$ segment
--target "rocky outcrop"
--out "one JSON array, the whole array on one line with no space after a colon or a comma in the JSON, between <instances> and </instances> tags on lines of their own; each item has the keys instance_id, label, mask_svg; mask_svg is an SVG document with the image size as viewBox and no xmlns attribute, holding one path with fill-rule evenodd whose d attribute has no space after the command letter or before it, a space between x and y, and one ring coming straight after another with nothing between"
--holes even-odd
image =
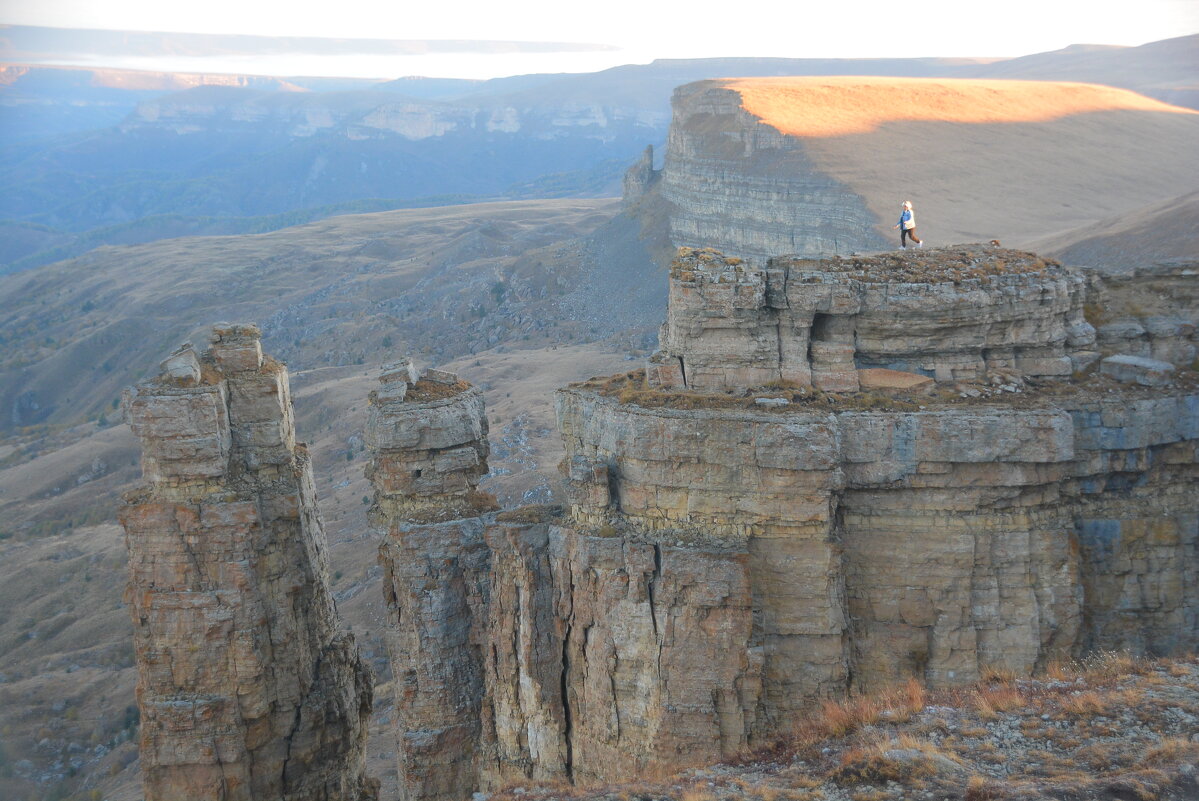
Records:
<instances>
[{"instance_id":1,"label":"rocky outcrop","mask_svg":"<svg viewBox=\"0 0 1199 801\"><path fill-rule=\"evenodd\" d=\"M487 472L488 432L481 392L450 374L430 369L419 382L410 361L406 361L384 368L380 389L371 395L365 442L376 455L367 470L379 493L371 513L381 518L423 522L461 518L479 512L489 502L476 493L477 481Z\"/></svg>"},{"instance_id":2,"label":"rocky outcrop","mask_svg":"<svg viewBox=\"0 0 1199 801\"><path fill-rule=\"evenodd\" d=\"M373 453L367 472L376 489L369 519L383 536L379 559L385 575L385 597L390 616L386 638L393 663L398 741L398 773L404 799L462 799L478 785L476 765L480 762L487 583L490 556L483 538L484 523L477 515L495 509L494 502L476 491L478 479L487 472L487 428L481 392L450 374L431 370L419 379L410 360L385 367L379 389L371 394L366 440Z\"/></svg>"},{"instance_id":3,"label":"rocky outcrop","mask_svg":"<svg viewBox=\"0 0 1199 801\"><path fill-rule=\"evenodd\" d=\"M143 447L144 486L128 495L120 514L129 551L130 577L126 598L134 621L144 794L150 801L357 801L376 797L377 783L364 775L364 746L372 696L370 676L349 633L341 630L328 586L326 546L307 453L295 439L286 367L263 355L254 326L216 326L210 349L199 355L188 344L165 361L161 375L135 387L126 397L127 416Z\"/></svg>"},{"instance_id":4,"label":"rocky outcrop","mask_svg":"<svg viewBox=\"0 0 1199 801\"><path fill-rule=\"evenodd\" d=\"M1122 354L1168 362L1177 367L1189 368L1193 366L1199 353L1199 280L1199 262L1169 263L1124 270L1103 269L1092 274L1092 301L1090 306L1096 327L1098 348L1104 355Z\"/></svg>"},{"instance_id":5,"label":"rocky outcrop","mask_svg":"<svg viewBox=\"0 0 1199 801\"><path fill-rule=\"evenodd\" d=\"M668 136L665 162L660 181L661 195L677 207L669 222L671 239L676 245L710 247L742 257L762 261L775 254L848 252L857 249L882 249L887 243L874 231L877 221L861 197L849 187L821 170L799 138L787 136L743 109L740 94L716 81L702 81L677 88L672 99L673 116Z\"/></svg>"},{"instance_id":6,"label":"rocky outcrop","mask_svg":"<svg viewBox=\"0 0 1199 801\"><path fill-rule=\"evenodd\" d=\"M762 269L711 250L683 249L671 268L669 313L661 335L661 349L649 365L651 382L658 386L707 390L787 381L830 391L858 390L857 369L885 368L934 376L940 381L982 377L989 371L1004 370L1027 376L1066 376L1095 359L1095 331L1083 316L1088 284L1083 275L1026 253L978 245L923 251L919 254L823 259L776 258Z\"/></svg>"},{"instance_id":7,"label":"rocky outcrop","mask_svg":"<svg viewBox=\"0 0 1199 801\"><path fill-rule=\"evenodd\" d=\"M1023 674L1088 648L1126 648L1153 653L1181 652L1199 643L1191 578L1199 533L1195 531L1199 394L1191 392L1160 398L1094 400L1088 391L1035 409L999 406L907 412L699 410L643 407L581 387L562 392L558 411L573 469L572 513L581 522L619 527L630 538L698 547L735 547L748 554L748 581L756 626L746 654L760 648L763 712L745 734L751 741L779 719L847 686L878 686L915 675L935 686L975 680L983 665L1004 665Z\"/></svg>"},{"instance_id":8,"label":"rocky outcrop","mask_svg":"<svg viewBox=\"0 0 1199 801\"><path fill-rule=\"evenodd\" d=\"M653 145L648 145L640 157L624 174L623 180L622 203L627 207L636 204L648 191L659 174L653 167L654 156Z\"/></svg>"},{"instance_id":9,"label":"rocky outcrop","mask_svg":"<svg viewBox=\"0 0 1199 801\"><path fill-rule=\"evenodd\" d=\"M770 261L764 269L714 252L685 250L671 270L671 311L649 369L564 388L556 398L569 509L487 510L473 490L482 462L449 476L433 469L435 494L423 497L404 472L462 450L485 460L483 410L469 386L445 376L439 398L407 371L386 370L372 409L374 520L380 528L397 689L401 775L407 798L451 800L520 780L600 782L718 761L771 741L826 698L917 678L935 688L974 682L991 666L1025 675L1100 647L1164 655L1198 647L1199 377L1179 369L1155 387L1114 380L1095 368L1094 329L1083 319L1086 278L1029 254L974 245L893 258ZM434 520L425 504L436 495L458 518Z\"/></svg>"},{"instance_id":10,"label":"rocky outcrop","mask_svg":"<svg viewBox=\"0 0 1199 801\"><path fill-rule=\"evenodd\" d=\"M439 494L408 480L416 463L437 465L441 454L466 448L486 459L485 424L477 390L445 375L445 397L431 398L429 378L415 380L406 367L385 369L382 389L373 395L368 441L375 449L369 470L376 492L371 518L384 535L380 555L390 619L387 635L395 672L399 776L406 799L462 799L475 790L522 780L602 780L733 757L747 745L746 732L760 705L757 654L747 646L753 631L746 552L734 546L678 547L628 539L605 529L581 531L559 519L561 509L532 507L496 514L473 486L486 462L449 474L422 466L421 479L445 490ZM457 519L433 513L439 508L456 511Z\"/></svg>"}]
</instances>

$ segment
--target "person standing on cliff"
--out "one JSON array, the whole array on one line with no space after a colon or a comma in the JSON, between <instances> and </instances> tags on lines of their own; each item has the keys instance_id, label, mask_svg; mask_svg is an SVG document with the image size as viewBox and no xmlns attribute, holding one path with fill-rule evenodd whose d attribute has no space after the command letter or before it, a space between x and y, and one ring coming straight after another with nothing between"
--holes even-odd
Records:
<instances>
[{"instance_id":1,"label":"person standing on cliff","mask_svg":"<svg viewBox=\"0 0 1199 801\"><path fill-rule=\"evenodd\" d=\"M906 249L906 242L909 237L915 243L917 247L922 247L923 241L916 236L914 214L912 208L912 202L909 200L903 202L901 215L898 223L893 227L901 231L901 249Z\"/></svg>"}]
</instances>

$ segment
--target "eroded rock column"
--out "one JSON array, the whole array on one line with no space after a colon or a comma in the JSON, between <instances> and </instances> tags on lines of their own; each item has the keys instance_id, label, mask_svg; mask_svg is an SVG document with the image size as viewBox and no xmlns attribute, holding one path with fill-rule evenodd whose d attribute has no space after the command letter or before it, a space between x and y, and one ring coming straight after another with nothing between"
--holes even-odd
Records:
<instances>
[{"instance_id":1,"label":"eroded rock column","mask_svg":"<svg viewBox=\"0 0 1199 801\"><path fill-rule=\"evenodd\" d=\"M144 485L128 495L120 514L131 560L127 597L134 623L144 794L149 801L357 801L376 798L378 783L364 776L364 748L371 703L371 678L351 635L341 629L328 587L326 544L305 447L295 442L286 367L263 355L255 326L217 326L209 350L199 355L188 345L165 360L162 374L133 388L126 398L127 417L142 442Z\"/></svg>"},{"instance_id":2,"label":"eroded rock column","mask_svg":"<svg viewBox=\"0 0 1199 801\"><path fill-rule=\"evenodd\" d=\"M366 473L376 489L369 519L383 536L379 554L389 619L386 637L394 670L398 773L403 799L458 801L468 797L478 786L484 691L483 656L490 561L481 514L495 509L495 500L476 491L478 479L487 472L488 441L482 393L451 374L431 369L419 378L408 360L384 368L380 388L371 394L366 440L373 453Z\"/></svg>"}]
</instances>

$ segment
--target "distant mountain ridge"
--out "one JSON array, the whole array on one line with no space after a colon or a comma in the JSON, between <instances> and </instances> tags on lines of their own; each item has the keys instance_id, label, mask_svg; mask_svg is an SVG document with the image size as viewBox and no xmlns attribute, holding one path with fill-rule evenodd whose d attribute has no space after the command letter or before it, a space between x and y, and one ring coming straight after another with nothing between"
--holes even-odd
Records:
<instances>
[{"instance_id":1,"label":"distant mountain ridge","mask_svg":"<svg viewBox=\"0 0 1199 801\"><path fill-rule=\"evenodd\" d=\"M611 50L616 48L605 44L503 40L385 39L284 36L61 28L44 26L0 25L0 58L50 62L54 59L109 56L212 55L263 55L275 53L335 54L345 53L405 55L429 53L556 52Z\"/></svg>"},{"instance_id":2,"label":"distant mountain ridge","mask_svg":"<svg viewBox=\"0 0 1199 801\"><path fill-rule=\"evenodd\" d=\"M1017 59L823 59L727 58L659 61L582 74L539 74L480 81L407 77L391 81L161 74L12 65L0 69L0 179L10 191L0 206L0 225L21 234L0 252L0 271L24 269L81 253L97 244L151 241L178 231L228 233L234 218L316 219L365 202L372 209L498 199L617 195L622 171L648 144L663 145L670 119L669 96L677 85L720 76L855 75L1045 79L1050 78L1104 82L1197 108L1199 34L1131 48L1079 46Z\"/></svg>"}]
</instances>

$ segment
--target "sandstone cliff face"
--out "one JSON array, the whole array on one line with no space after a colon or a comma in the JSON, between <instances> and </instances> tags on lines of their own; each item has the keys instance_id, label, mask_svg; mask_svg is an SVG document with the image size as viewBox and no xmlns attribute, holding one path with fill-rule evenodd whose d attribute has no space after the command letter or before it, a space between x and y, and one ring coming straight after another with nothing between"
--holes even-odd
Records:
<instances>
[{"instance_id":1,"label":"sandstone cliff face","mask_svg":"<svg viewBox=\"0 0 1199 801\"><path fill-rule=\"evenodd\" d=\"M244 800L339 801L374 798L377 784L363 775L363 752L371 701L371 679L350 634L340 630L327 579L326 546L306 451L295 442L286 368L262 354L256 327L218 326L209 350L198 356L188 345L165 361L163 374L134 388L127 398L127 415L143 446L144 487L128 495L120 514L131 560L127 597L134 623L144 791L150 801Z\"/></svg>"},{"instance_id":2,"label":"sandstone cliff face","mask_svg":"<svg viewBox=\"0 0 1199 801\"><path fill-rule=\"evenodd\" d=\"M1005 665L1023 674L1088 648L1122 648L1161 654L1189 648L1199 639L1190 584L1195 560L1197 395L1180 387L1148 393L1105 386L1102 396L1065 378L1096 360L1094 329L1083 319L1086 279L1026 254L973 246L894 257L819 260L775 259L765 269L710 251L682 250L671 271L671 304L660 351L647 366L648 383L667 391L649 408L597 385L561 391L557 411L568 454L572 517L582 526L617 526L625 535L653 541L741 547L746 553L756 628L749 647L761 650L764 706L747 738L769 731L774 722L836 688L887 684L914 674L935 685L975 680L982 665ZM670 388L740 393L769 384L855 393L861 369L882 363L949 381L993 375L1056 378L1056 393L1030 402L981 404L908 412L867 412L848 406L702 409L672 408Z\"/></svg>"},{"instance_id":3,"label":"sandstone cliff face","mask_svg":"<svg viewBox=\"0 0 1199 801\"><path fill-rule=\"evenodd\" d=\"M702 81L677 88L672 99L673 118L668 134L665 163L660 182L662 196L677 207L670 220L670 236L675 245L712 247L745 258L763 261L775 254L845 252L857 249L880 249L888 245L874 230L878 221L852 189L819 170L798 138L786 136L743 109L740 94L713 81Z\"/></svg>"},{"instance_id":4,"label":"sandstone cliff face","mask_svg":"<svg viewBox=\"0 0 1199 801\"><path fill-rule=\"evenodd\" d=\"M1199 345L1199 285L1194 279L1199 272L1199 262L1186 261L1181 263L1155 265L1120 271L1107 269L1093 273L1093 308L1096 312L1098 348L1104 355L1125 354L1167 362L1179 367L1189 367L1195 363Z\"/></svg>"}]
</instances>

